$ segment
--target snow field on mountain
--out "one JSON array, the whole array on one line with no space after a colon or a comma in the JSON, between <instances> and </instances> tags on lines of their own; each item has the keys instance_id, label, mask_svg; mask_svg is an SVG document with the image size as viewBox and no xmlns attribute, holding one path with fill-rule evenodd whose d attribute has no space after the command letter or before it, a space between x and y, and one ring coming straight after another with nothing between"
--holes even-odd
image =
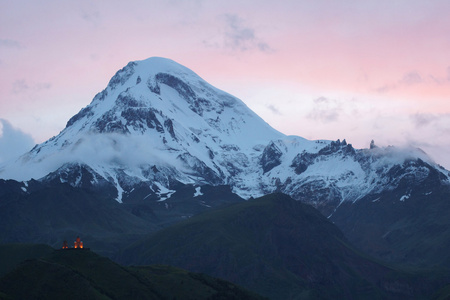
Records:
<instances>
[{"instance_id":1,"label":"snow field on mountain","mask_svg":"<svg viewBox=\"0 0 450 300\"><path fill-rule=\"evenodd\" d=\"M204 184L229 184L234 192L244 198L257 197L275 191L285 192L294 197L306 197L312 203L319 201L356 201L369 193L376 193L395 187L404 176L414 177L418 183L428 176L431 168L438 168L425 153L418 149L389 147L357 150L345 142L320 140L312 141L296 136L287 136L275 130L246 106L242 101L212 86L190 70L170 60L162 58L151 58L146 60L130 63L113 76L104 91L96 95L90 104L69 120L65 129L58 135L34 148L15 162L0 167L0 177L19 180L42 179L54 172L53 176L60 176L60 181L79 186L85 179L79 170L84 165L92 174L90 184L95 185L103 181L113 184L117 190L117 201L121 202L130 192L136 184L144 182L162 200L166 200L175 191L168 185L175 181L198 186ZM439 169L443 174L448 182L448 171Z\"/></svg>"}]
</instances>

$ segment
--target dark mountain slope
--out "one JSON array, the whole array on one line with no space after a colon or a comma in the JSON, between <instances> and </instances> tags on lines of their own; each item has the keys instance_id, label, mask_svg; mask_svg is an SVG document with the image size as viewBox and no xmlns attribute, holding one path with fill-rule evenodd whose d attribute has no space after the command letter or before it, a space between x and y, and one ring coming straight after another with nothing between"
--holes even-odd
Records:
<instances>
[{"instance_id":1,"label":"dark mountain slope","mask_svg":"<svg viewBox=\"0 0 450 300\"><path fill-rule=\"evenodd\" d=\"M213 87L192 71L171 60L156 57L141 61L131 62L113 76L104 90L95 96L91 103L70 119L60 134L39 145L16 160L0 165L0 177L19 181L0 180L0 242L42 242L57 247L62 239L80 234L90 247L110 257L120 248L148 233L183 219L224 204L276 192L282 192L301 202L311 204L325 216L330 217L357 246L380 258L396 262L419 264L449 264L450 254L444 252L450 241L446 199L449 195L450 172L433 162L421 149L388 147L377 147L373 141L368 149L356 149L346 141L307 140L298 136L287 136L273 129L238 99ZM219 190L225 192L218 197L212 196Z\"/></svg>"},{"instance_id":2,"label":"dark mountain slope","mask_svg":"<svg viewBox=\"0 0 450 300\"><path fill-rule=\"evenodd\" d=\"M246 199L276 192L282 192L296 199L312 205L328 217L342 202L351 203L367 196L395 189L403 179L413 178L414 185L420 185L433 173L440 172L440 179L436 184L441 186L450 184L450 172L435 163L420 149L391 147L379 148L372 142L369 149L356 149L345 140L328 141L322 140L311 141L298 136L287 136L275 130L246 106L241 100L215 88L189 69L169 59L154 57L145 60L130 62L113 76L105 89L94 97L91 103L68 121L66 127L56 136L35 147L17 160L0 165L0 178L15 179L27 183L32 177L44 182L66 182L76 187L89 188L108 187L108 193L119 202L135 202L147 197L163 201L181 185L191 185L200 189L205 185L229 185L234 193Z\"/></svg>"},{"instance_id":3,"label":"dark mountain slope","mask_svg":"<svg viewBox=\"0 0 450 300\"><path fill-rule=\"evenodd\" d=\"M0 277L1 277L11 271L15 268L22 262L28 259L34 259L51 253L55 250L48 245L40 244L0 244Z\"/></svg>"},{"instance_id":4,"label":"dark mountain slope","mask_svg":"<svg viewBox=\"0 0 450 300\"><path fill-rule=\"evenodd\" d=\"M262 298L230 283L201 274L195 274L176 268L164 266L158 266L125 268L88 250L58 250L40 258L26 261L13 271L0 279L0 295L17 299L262 299Z\"/></svg>"},{"instance_id":5,"label":"dark mountain slope","mask_svg":"<svg viewBox=\"0 0 450 300\"><path fill-rule=\"evenodd\" d=\"M119 260L124 263L141 265L159 263L168 264L226 279L275 299L315 299L319 298L336 299L381 299L385 298L400 299L419 296L432 292L442 284L439 280L432 284L428 278L420 287L414 284L418 277L411 277L379 264L356 253L347 243L342 233L315 209L281 194L274 194L244 203L232 205L225 208L198 215L159 232L144 240L131 246L123 252Z\"/></svg>"},{"instance_id":6,"label":"dark mountain slope","mask_svg":"<svg viewBox=\"0 0 450 300\"><path fill-rule=\"evenodd\" d=\"M330 218L346 235L353 244L368 253L383 260L398 263L422 266L429 266L436 265L450 268L450 211L450 192L447 186L439 185L439 173L433 171L422 184L416 185L410 180L404 179L396 189L368 196L354 203L343 203Z\"/></svg>"},{"instance_id":7,"label":"dark mountain slope","mask_svg":"<svg viewBox=\"0 0 450 300\"><path fill-rule=\"evenodd\" d=\"M119 249L149 233L203 211L208 210L220 205L243 200L231 192L229 187L219 186L204 186L202 194L193 198L195 190L192 186L179 185L176 192L168 199L164 201L157 201L150 197L141 196L137 201L119 204L110 193L111 189L108 185L101 188L92 189L85 187L74 187L66 183L30 181L26 187L21 183L11 180L5 181L0 179L0 243L44 243L56 248L62 247L62 241L69 238L74 238L79 235L90 248L104 255L111 257L117 253Z\"/></svg>"},{"instance_id":8,"label":"dark mountain slope","mask_svg":"<svg viewBox=\"0 0 450 300\"><path fill-rule=\"evenodd\" d=\"M80 235L89 246L109 255L117 250L119 246L140 234L148 233L157 228L155 224L129 213L118 203L112 199L108 199L108 194L101 191L96 192L73 187L68 184L56 184L48 185L37 182L28 183L27 191L15 190L0 197L0 242L5 243L23 242L32 243L44 243L57 248L61 247L63 240ZM11 181L7 182L0 180L1 188L8 187Z\"/></svg>"}]
</instances>

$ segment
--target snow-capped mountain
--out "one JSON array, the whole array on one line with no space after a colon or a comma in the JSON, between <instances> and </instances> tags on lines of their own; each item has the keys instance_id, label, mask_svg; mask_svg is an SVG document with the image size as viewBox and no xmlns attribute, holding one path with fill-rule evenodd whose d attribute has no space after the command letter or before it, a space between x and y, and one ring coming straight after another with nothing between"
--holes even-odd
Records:
<instances>
[{"instance_id":1,"label":"snow-capped mountain","mask_svg":"<svg viewBox=\"0 0 450 300\"><path fill-rule=\"evenodd\" d=\"M66 128L58 135L39 145L15 162L0 168L0 177L24 181L34 178L44 181L55 180L85 187L114 186L117 191L116 199L120 202L133 198L164 200L176 192L176 184L193 185L200 194L202 185L230 185L234 193L244 198L254 197L273 192L283 192L299 200L313 204L328 216L342 203L347 201L354 202L368 195L394 189L405 180L412 185L423 183L431 172L438 172L441 184L449 184L449 172L432 162L426 154L417 149L379 148L372 143L370 149L355 149L345 141L312 141L296 136L287 136L272 128L253 112L240 100L210 85L193 72L171 60L162 58L151 58L143 61L131 62L113 76L105 90L95 96L91 103L68 121Z\"/></svg>"}]
</instances>

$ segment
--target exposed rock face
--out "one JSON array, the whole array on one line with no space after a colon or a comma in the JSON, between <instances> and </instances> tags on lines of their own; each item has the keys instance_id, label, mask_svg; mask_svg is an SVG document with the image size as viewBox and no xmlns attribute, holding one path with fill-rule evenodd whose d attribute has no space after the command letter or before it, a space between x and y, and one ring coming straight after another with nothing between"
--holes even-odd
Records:
<instances>
[{"instance_id":1,"label":"exposed rock face","mask_svg":"<svg viewBox=\"0 0 450 300\"><path fill-rule=\"evenodd\" d=\"M269 144L264 150L262 154L261 161L261 165L264 173L265 173L271 170L275 167L281 164L281 159L282 153L278 147L272 142L269 143Z\"/></svg>"},{"instance_id":2,"label":"exposed rock face","mask_svg":"<svg viewBox=\"0 0 450 300\"><path fill-rule=\"evenodd\" d=\"M53 244L61 232L57 227L64 226L65 230L78 230L86 224L76 219L66 223L65 218L48 218L49 212L61 212L61 216L73 216L65 207L88 211L85 215L100 222L91 226L92 236L107 240L110 235L134 234L143 228L142 234L224 204L276 192L280 192L313 206L341 228L354 244L376 256L396 262L419 263L426 262L450 266L450 257L440 249L449 249L449 172L435 163L420 149L377 147L372 140L369 149L356 149L345 141L307 140L297 136L287 136L273 129L253 112L240 100L211 86L192 71L168 59L152 58L130 63L114 75L106 88L95 96L91 103L70 119L61 133L34 148L14 163L0 166L0 178L17 180L0 181L1 231L3 241L32 241L39 236L46 243ZM40 229L34 225L42 221Z\"/></svg>"},{"instance_id":3,"label":"exposed rock face","mask_svg":"<svg viewBox=\"0 0 450 300\"><path fill-rule=\"evenodd\" d=\"M151 58L143 61L131 62L113 76L105 90L95 96L91 103L68 121L65 129L57 136L37 146L15 163L0 169L0 177L22 180L37 178L43 181L57 180L85 188L110 185L117 191L115 197L119 202L136 201L134 191L137 187L148 186L148 195L156 197L166 190L173 190L177 184L200 186L205 184L214 185L229 185L235 193L244 198L255 197L274 192L283 192L298 200L311 204L328 217L344 202L352 203L370 195L392 190L405 181L412 186L418 185L425 181L431 172L439 173L439 184L448 185L448 171L437 166L422 152L415 149L379 148L372 142L369 149L355 149L345 141L311 141L295 136L287 136L276 131L255 114L240 100L211 86L192 71L170 60L161 58Z\"/></svg>"}]
</instances>

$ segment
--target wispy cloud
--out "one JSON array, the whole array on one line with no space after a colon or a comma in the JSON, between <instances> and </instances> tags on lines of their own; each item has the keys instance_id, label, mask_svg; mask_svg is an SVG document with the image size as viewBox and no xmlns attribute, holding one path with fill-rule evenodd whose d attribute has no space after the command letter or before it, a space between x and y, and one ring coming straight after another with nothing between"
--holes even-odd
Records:
<instances>
[{"instance_id":1,"label":"wispy cloud","mask_svg":"<svg viewBox=\"0 0 450 300\"><path fill-rule=\"evenodd\" d=\"M12 91L16 94L17 94L28 91L30 87L29 86L24 79L19 79L21 80L16 80L13 84Z\"/></svg>"},{"instance_id":2,"label":"wispy cloud","mask_svg":"<svg viewBox=\"0 0 450 300\"><path fill-rule=\"evenodd\" d=\"M409 86L417 85L425 82L425 80L421 74L416 71L411 71L409 72L404 74L402 78L395 82L389 83L375 89L377 92L382 93L388 92L402 87Z\"/></svg>"},{"instance_id":3,"label":"wispy cloud","mask_svg":"<svg viewBox=\"0 0 450 300\"><path fill-rule=\"evenodd\" d=\"M422 83L424 81L422 77L418 72L414 71L407 73L403 76L403 77L399 82L400 84L407 85L413 85Z\"/></svg>"},{"instance_id":4,"label":"wispy cloud","mask_svg":"<svg viewBox=\"0 0 450 300\"><path fill-rule=\"evenodd\" d=\"M19 49L23 48L22 44L19 42L15 40L9 39L0 39L0 47L11 48L15 49Z\"/></svg>"},{"instance_id":5,"label":"wispy cloud","mask_svg":"<svg viewBox=\"0 0 450 300\"><path fill-rule=\"evenodd\" d=\"M411 71L403 75L403 77L396 81L389 82L382 86L375 88L374 91L380 93L384 93L392 91L398 89L404 88L421 85L441 85L448 84L448 81L450 81L450 66L445 69L445 75L441 74L439 75L435 75L431 74L425 75L422 74L417 71Z\"/></svg>"},{"instance_id":6,"label":"wispy cloud","mask_svg":"<svg viewBox=\"0 0 450 300\"><path fill-rule=\"evenodd\" d=\"M92 25L96 27L100 24L101 20L101 16L99 11L98 10L86 11L88 10L85 10L81 11L81 18L85 21L91 23Z\"/></svg>"},{"instance_id":7,"label":"wispy cloud","mask_svg":"<svg viewBox=\"0 0 450 300\"><path fill-rule=\"evenodd\" d=\"M238 15L227 14L224 16L227 27L225 33L225 44L229 47L234 50L246 51L251 49L256 48L261 51L265 52L271 49L270 48L269 45L257 38L254 29L245 25L243 20Z\"/></svg>"},{"instance_id":8,"label":"wispy cloud","mask_svg":"<svg viewBox=\"0 0 450 300\"><path fill-rule=\"evenodd\" d=\"M45 82L30 84L24 79L21 79L14 81L12 85L12 92L15 94L19 94L27 92L35 92L43 90L50 89L51 87L51 83L47 83Z\"/></svg>"},{"instance_id":9,"label":"wispy cloud","mask_svg":"<svg viewBox=\"0 0 450 300\"><path fill-rule=\"evenodd\" d=\"M312 110L307 116L307 118L320 121L326 123L338 121L343 110L342 107L342 103L334 99L330 99L325 97L320 97L313 100L314 104L314 108Z\"/></svg>"},{"instance_id":10,"label":"wispy cloud","mask_svg":"<svg viewBox=\"0 0 450 300\"><path fill-rule=\"evenodd\" d=\"M272 104L270 104L266 106L273 114L278 115L283 115L277 107Z\"/></svg>"},{"instance_id":11,"label":"wispy cloud","mask_svg":"<svg viewBox=\"0 0 450 300\"><path fill-rule=\"evenodd\" d=\"M386 84L375 89L376 92L381 93L385 93L394 90L398 88L398 85L393 83L389 84Z\"/></svg>"},{"instance_id":12,"label":"wispy cloud","mask_svg":"<svg viewBox=\"0 0 450 300\"><path fill-rule=\"evenodd\" d=\"M270 53L274 51L272 47L258 36L254 28L250 27L242 18L235 14L226 14L221 17L223 23L223 27L219 37L209 39L204 41L204 45L211 47L221 48L237 52L256 51L267 53Z\"/></svg>"}]
</instances>

